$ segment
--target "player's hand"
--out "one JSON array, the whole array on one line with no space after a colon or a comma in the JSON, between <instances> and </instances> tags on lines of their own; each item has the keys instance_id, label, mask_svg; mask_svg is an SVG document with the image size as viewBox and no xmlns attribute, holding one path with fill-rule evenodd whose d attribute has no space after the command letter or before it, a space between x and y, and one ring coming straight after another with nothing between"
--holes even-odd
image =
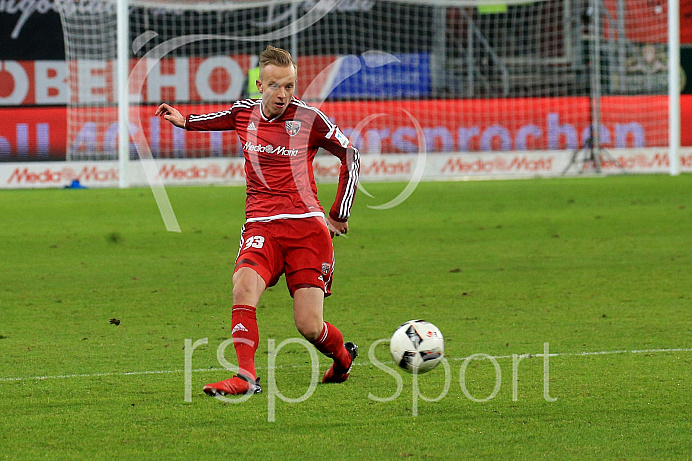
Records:
<instances>
[{"instance_id":1,"label":"player's hand","mask_svg":"<svg viewBox=\"0 0 692 461\"><path fill-rule=\"evenodd\" d=\"M346 234L348 231L348 222L340 222L335 220L328 216L326 218L331 237Z\"/></svg>"},{"instance_id":2,"label":"player's hand","mask_svg":"<svg viewBox=\"0 0 692 461\"><path fill-rule=\"evenodd\" d=\"M185 128L185 118L178 110L171 106L165 103L163 103L156 109L155 114L157 116L163 116L164 119L170 122L174 125L181 128Z\"/></svg>"}]
</instances>

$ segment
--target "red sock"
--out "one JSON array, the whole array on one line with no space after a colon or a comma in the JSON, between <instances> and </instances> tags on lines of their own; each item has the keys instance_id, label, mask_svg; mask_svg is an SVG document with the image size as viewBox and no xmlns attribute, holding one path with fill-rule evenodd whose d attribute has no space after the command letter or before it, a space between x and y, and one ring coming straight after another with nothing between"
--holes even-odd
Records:
<instances>
[{"instance_id":1,"label":"red sock","mask_svg":"<svg viewBox=\"0 0 692 461\"><path fill-rule=\"evenodd\" d=\"M324 322L323 329L318 339L313 343L318 350L325 355L333 359L335 364L335 371L338 373L345 373L351 363L351 358L344 346L342 333L335 327L327 322Z\"/></svg>"},{"instance_id":2,"label":"red sock","mask_svg":"<svg viewBox=\"0 0 692 461\"><path fill-rule=\"evenodd\" d=\"M256 380L255 361L255 354L258 348L259 338L258 328L256 318L256 308L248 305L234 305L232 309L232 337L234 340L234 347L236 351L240 373Z\"/></svg>"}]
</instances>

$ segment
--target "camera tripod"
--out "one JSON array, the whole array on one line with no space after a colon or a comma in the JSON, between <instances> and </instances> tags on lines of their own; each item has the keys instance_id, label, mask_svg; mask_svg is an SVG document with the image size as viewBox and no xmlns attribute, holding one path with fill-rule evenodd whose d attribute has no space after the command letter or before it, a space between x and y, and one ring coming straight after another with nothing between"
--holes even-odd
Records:
<instances>
[{"instance_id":1,"label":"camera tripod","mask_svg":"<svg viewBox=\"0 0 692 461\"><path fill-rule=\"evenodd\" d=\"M601 0L589 0L583 13L582 20L587 29L588 45L588 58L586 62L586 70L590 78L588 87L589 103L589 122L590 130L589 137L585 139L583 147L575 149L569 163L562 173L564 175L573 165L581 164L580 174L592 168L596 173L601 173L603 165L613 165L625 172L624 166L601 147L601 99L602 95L601 80L601 60L603 59L601 49Z\"/></svg>"},{"instance_id":2,"label":"camera tripod","mask_svg":"<svg viewBox=\"0 0 692 461\"><path fill-rule=\"evenodd\" d=\"M590 170L601 173L603 164L612 165L618 168L623 172L625 172L624 166L604 149L599 146L595 146L591 138L587 138L583 147L574 150L570 161L562 173L564 175L574 165L582 165L578 171L580 174Z\"/></svg>"}]
</instances>

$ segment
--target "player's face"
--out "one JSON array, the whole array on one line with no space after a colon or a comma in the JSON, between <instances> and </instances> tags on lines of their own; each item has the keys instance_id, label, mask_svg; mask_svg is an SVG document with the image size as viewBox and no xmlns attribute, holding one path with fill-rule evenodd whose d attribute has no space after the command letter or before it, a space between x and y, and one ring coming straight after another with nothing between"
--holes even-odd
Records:
<instances>
[{"instance_id":1,"label":"player's face","mask_svg":"<svg viewBox=\"0 0 692 461\"><path fill-rule=\"evenodd\" d=\"M257 82L258 91L262 94L262 108L264 116L270 119L280 116L286 109L295 91L297 75L293 65L282 67L270 64L263 68L262 74Z\"/></svg>"}]
</instances>

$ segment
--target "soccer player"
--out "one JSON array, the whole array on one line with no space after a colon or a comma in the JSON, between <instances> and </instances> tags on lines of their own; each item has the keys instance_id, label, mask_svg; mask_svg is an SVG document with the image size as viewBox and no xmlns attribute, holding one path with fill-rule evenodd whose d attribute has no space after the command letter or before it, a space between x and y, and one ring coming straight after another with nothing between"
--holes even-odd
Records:
<instances>
[{"instance_id":1,"label":"soccer player","mask_svg":"<svg viewBox=\"0 0 692 461\"><path fill-rule=\"evenodd\" d=\"M233 279L232 336L240 370L236 376L217 383L205 385L204 392L211 396L262 392L255 368L255 356L259 339L255 307L265 289L275 284L283 273L293 300L293 316L298 331L322 353L333 359L333 363L323 376L324 383L339 383L347 380L354 360L358 354L358 347L350 341L344 344L342 333L334 326L323 320L323 301L330 293L334 261L332 236L348 233L348 221L359 177L359 152L336 126L320 111L295 97L297 66L287 51L269 45L260 56L260 75L256 85L262 97L257 100L248 99L237 101L230 109L209 114L184 116L176 109L164 103L157 108L155 114L163 117L174 125L190 131L209 130L236 130L243 147L247 188L246 209L246 222L241 231L241 239ZM312 162L320 146L341 160L338 188L335 200L326 217L318 200Z\"/></svg>"}]
</instances>

